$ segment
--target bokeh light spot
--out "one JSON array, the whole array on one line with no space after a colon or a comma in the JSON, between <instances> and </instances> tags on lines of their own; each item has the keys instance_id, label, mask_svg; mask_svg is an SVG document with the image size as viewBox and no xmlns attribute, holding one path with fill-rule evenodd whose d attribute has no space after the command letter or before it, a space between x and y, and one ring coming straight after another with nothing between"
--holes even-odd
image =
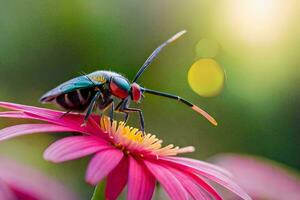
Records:
<instances>
[{"instance_id":1,"label":"bokeh light spot","mask_svg":"<svg viewBox=\"0 0 300 200\"><path fill-rule=\"evenodd\" d=\"M190 86L193 90L194 91L201 96L206 97L212 97L218 95L222 90L224 86L225 80L225 75L224 71L221 67L215 60L208 58L206 59L200 59L195 62L191 67L188 73L188 81Z\"/></svg>"},{"instance_id":2,"label":"bokeh light spot","mask_svg":"<svg viewBox=\"0 0 300 200\"><path fill-rule=\"evenodd\" d=\"M267 45L275 43L282 39L284 35L288 29L290 19L294 16L292 15L294 7L296 1L292 0L224 0L220 5L220 9L225 15L219 17L219 19L222 18L222 24L227 24L223 29L230 31L231 34L234 33L234 36L239 38L243 40L249 44L254 44Z\"/></svg>"},{"instance_id":3,"label":"bokeh light spot","mask_svg":"<svg viewBox=\"0 0 300 200\"><path fill-rule=\"evenodd\" d=\"M196 58L211 58L215 57L218 53L220 48L218 43L214 40L206 38L202 39L197 43L195 50L196 52Z\"/></svg>"}]
</instances>

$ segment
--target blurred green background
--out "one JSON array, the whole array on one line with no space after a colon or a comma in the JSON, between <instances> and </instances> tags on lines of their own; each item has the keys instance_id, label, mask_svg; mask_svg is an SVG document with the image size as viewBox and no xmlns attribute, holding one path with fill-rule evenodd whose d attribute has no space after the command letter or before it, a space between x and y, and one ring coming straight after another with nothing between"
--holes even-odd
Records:
<instances>
[{"instance_id":1,"label":"blurred green background","mask_svg":"<svg viewBox=\"0 0 300 200\"><path fill-rule=\"evenodd\" d=\"M180 95L203 107L218 120L220 126L214 127L185 106L164 98L147 95L145 100L137 106L143 109L146 122L146 130L157 135L167 143L173 143L180 146L191 145L196 146L196 152L189 156L203 160L220 152L234 152L260 155L283 163L300 170L300 136L299 132L300 100L299 86L300 82L300 24L299 1L295 0L198 0L182 1L166 0L140 1L136 0L122 1L75 1L35 1L31 0L19 1L14 0L8 1L0 0L0 100L32 105L41 106L38 100L42 94L60 83L78 75L82 71L87 73L97 70L106 69L119 72L131 80L150 53L161 43L178 31L185 29L189 32L164 50L140 79L140 84L146 87ZM20 137L0 144L0 155L7 155L31 164L64 182L74 189L84 198L90 197L93 189L84 182L84 175L88 158L57 165L42 160L42 152L51 142L62 136L45 134ZM187 77L189 68L196 60L197 43L204 38L216 42L219 47L217 54L214 58L226 72L227 78L224 89L218 96L211 98L202 97L193 92L188 84ZM1 119L0 126L4 127L17 122L11 120ZM137 116L131 116L130 124L138 126ZM209 55L210 46L203 48L203 55Z\"/></svg>"}]
</instances>

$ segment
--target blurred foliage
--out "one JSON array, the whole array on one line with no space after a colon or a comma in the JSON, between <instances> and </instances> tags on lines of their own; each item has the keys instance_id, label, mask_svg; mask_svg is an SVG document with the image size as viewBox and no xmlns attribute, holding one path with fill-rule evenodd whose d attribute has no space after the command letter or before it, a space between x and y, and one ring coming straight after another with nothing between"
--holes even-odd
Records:
<instances>
[{"instance_id":1,"label":"blurred foliage","mask_svg":"<svg viewBox=\"0 0 300 200\"><path fill-rule=\"evenodd\" d=\"M185 29L189 32L164 50L139 80L142 86L181 95L201 106L219 121L219 127L213 127L196 113L175 101L148 95L140 106L144 111L147 131L156 134L167 143L174 143L181 146L192 145L198 150L192 156L198 159L204 159L217 153L226 152L241 152L263 156L286 164L300 170L299 118L300 102L299 86L300 66L299 50L300 46L299 3L295 0L248 0L242 1L232 0L218 1L200 0L185 1L173 0L161 1L157 0L149 1L130 0L126 1L98 1L94 0L88 1L32 1L0 0L0 100L40 106L38 99L42 94L60 83L78 75L82 71L87 73L97 70L106 69L122 73L131 79L154 48L178 31ZM91 197L92 188L83 181L88 158L57 165L42 160L42 152L58 135L41 135L18 138L0 144L0 153L14 156L39 167L81 192L83 197ZM219 45L215 59L226 72L227 80L224 90L219 96L212 98L204 98L199 96L190 89L187 79L188 70L194 61L197 42L208 37ZM138 125L137 116L132 116L129 122L133 125ZM1 127L7 126L12 120L1 120ZM208 49L216 47L204 47Z\"/></svg>"}]
</instances>

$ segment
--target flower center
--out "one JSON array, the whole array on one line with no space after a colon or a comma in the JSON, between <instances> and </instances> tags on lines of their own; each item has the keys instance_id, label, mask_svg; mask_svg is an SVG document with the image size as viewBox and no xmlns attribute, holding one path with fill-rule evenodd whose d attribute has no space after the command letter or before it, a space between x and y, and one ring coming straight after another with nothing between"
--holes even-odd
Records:
<instances>
[{"instance_id":1,"label":"flower center","mask_svg":"<svg viewBox=\"0 0 300 200\"><path fill-rule=\"evenodd\" d=\"M172 144L162 147L162 140L158 139L156 136L148 133L143 134L139 129L128 126L122 121L118 123L117 121L113 120L113 123L111 123L110 118L106 116L101 116L100 126L103 131L108 134L111 143L116 147L122 150L124 153L137 155L141 157L148 155L156 156L157 159L160 156L167 156L176 155L180 153L194 152L194 147L189 146L189 147L182 148L176 147Z\"/></svg>"}]
</instances>

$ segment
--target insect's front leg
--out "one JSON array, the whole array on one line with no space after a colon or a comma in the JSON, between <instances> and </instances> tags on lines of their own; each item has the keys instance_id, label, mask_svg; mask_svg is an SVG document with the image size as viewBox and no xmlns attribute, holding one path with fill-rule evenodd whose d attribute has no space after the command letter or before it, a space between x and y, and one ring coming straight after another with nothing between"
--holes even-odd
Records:
<instances>
[{"instance_id":1,"label":"insect's front leg","mask_svg":"<svg viewBox=\"0 0 300 200\"><path fill-rule=\"evenodd\" d=\"M119 111L124 113L128 115L130 113L131 113L135 112L139 114L141 129L141 130L143 133L143 134L145 133L144 128L145 127L144 124L144 118L142 110L137 108L129 108L129 98L128 101L123 102L122 106L121 106Z\"/></svg>"},{"instance_id":2,"label":"insect's front leg","mask_svg":"<svg viewBox=\"0 0 300 200\"><path fill-rule=\"evenodd\" d=\"M125 108L123 111L128 114L128 113L137 112L139 115L140 120L141 130L143 133L143 134L145 133L144 126L145 128L144 123L144 118L143 113L141 109L133 108Z\"/></svg>"}]
</instances>

